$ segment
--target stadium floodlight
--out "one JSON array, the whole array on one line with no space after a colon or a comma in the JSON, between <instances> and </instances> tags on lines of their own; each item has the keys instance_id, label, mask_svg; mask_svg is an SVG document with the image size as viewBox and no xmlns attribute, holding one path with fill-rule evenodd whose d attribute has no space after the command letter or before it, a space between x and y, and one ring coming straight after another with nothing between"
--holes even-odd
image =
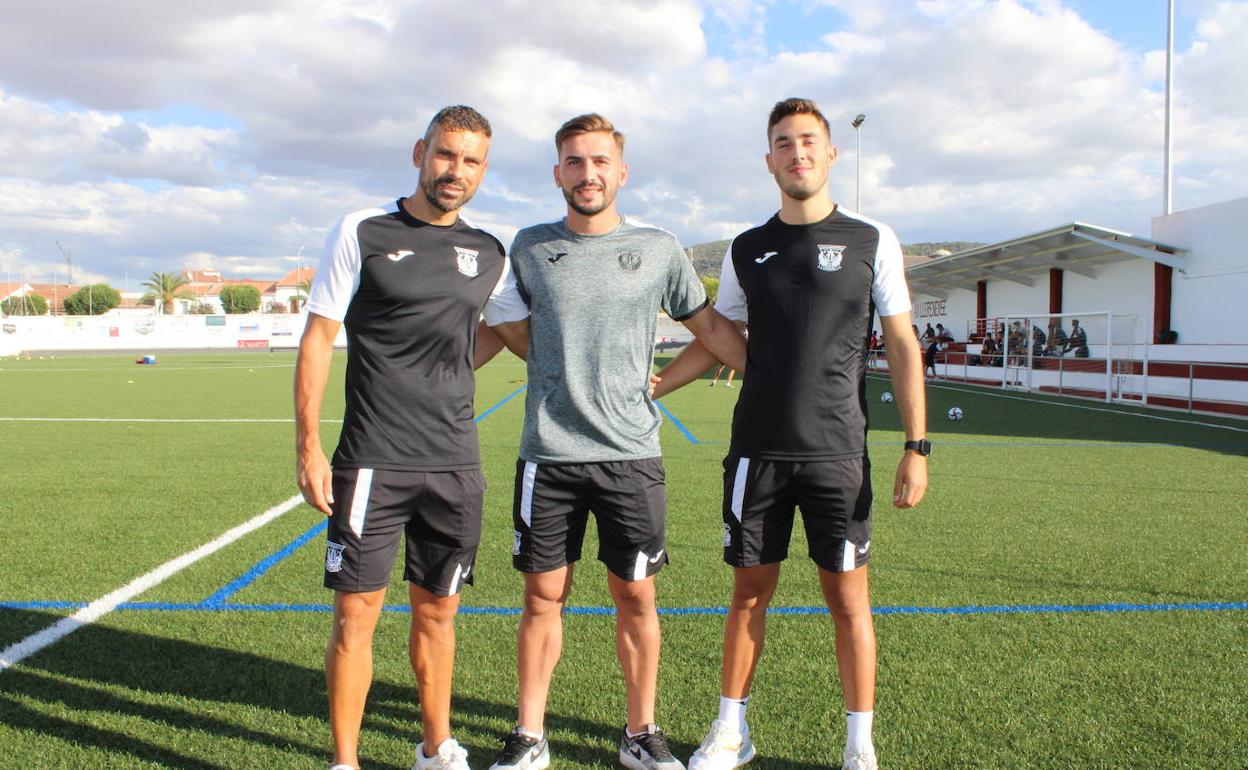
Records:
<instances>
[{"instance_id":1,"label":"stadium floodlight","mask_svg":"<svg viewBox=\"0 0 1248 770\"><path fill-rule=\"evenodd\" d=\"M860 195L861 183L861 125L865 122L866 116L860 112L852 121L851 126L855 129L857 141L856 144L856 197L855 210L861 213L861 199Z\"/></svg>"}]
</instances>

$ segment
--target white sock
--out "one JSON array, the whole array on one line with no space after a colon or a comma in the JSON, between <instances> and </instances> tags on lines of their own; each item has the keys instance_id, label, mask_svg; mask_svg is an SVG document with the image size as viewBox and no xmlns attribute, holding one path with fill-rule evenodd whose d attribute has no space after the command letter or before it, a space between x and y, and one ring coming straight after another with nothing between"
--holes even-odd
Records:
<instances>
[{"instance_id":1,"label":"white sock","mask_svg":"<svg viewBox=\"0 0 1248 770\"><path fill-rule=\"evenodd\" d=\"M738 732L744 734L746 727L746 712L749 696L739 700L720 695L720 700L718 720L724 724L736 724Z\"/></svg>"},{"instance_id":2,"label":"white sock","mask_svg":"<svg viewBox=\"0 0 1248 770\"><path fill-rule=\"evenodd\" d=\"M522 725L518 725L516 728L516 732L526 737L532 738L540 741L544 736L544 730L541 732L537 732L530 730Z\"/></svg>"},{"instance_id":3,"label":"white sock","mask_svg":"<svg viewBox=\"0 0 1248 770\"><path fill-rule=\"evenodd\" d=\"M871 735L873 711L857 712L847 712L847 728L846 749L851 753L861 753L867 751L873 751L873 747Z\"/></svg>"}]
</instances>

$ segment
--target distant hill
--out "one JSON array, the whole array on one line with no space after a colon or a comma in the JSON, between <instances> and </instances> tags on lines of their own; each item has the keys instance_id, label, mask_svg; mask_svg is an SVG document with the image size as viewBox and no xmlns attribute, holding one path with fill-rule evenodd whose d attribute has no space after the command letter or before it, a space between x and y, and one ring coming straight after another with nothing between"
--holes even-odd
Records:
<instances>
[{"instance_id":1,"label":"distant hill","mask_svg":"<svg viewBox=\"0 0 1248 770\"><path fill-rule=\"evenodd\" d=\"M731 240L726 239L696 245L685 249L697 273L701 276L719 277L723 256ZM954 241L950 242L925 242L902 245L903 255L909 257L930 257L943 250L953 253L984 245L983 243ZM913 260L907 260L907 264L912 264Z\"/></svg>"}]
</instances>

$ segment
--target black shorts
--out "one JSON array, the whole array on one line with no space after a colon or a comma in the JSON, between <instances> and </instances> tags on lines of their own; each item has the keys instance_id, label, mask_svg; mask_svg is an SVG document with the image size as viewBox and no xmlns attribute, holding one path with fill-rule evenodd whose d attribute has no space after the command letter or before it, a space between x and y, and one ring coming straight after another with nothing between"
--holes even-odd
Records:
<instances>
[{"instance_id":1,"label":"black shorts","mask_svg":"<svg viewBox=\"0 0 1248 770\"><path fill-rule=\"evenodd\" d=\"M668 560L664 539L666 504L662 458L578 464L541 465L520 459L517 463L513 517L514 528L513 565L522 572L548 572L579 561L589 513L595 514L599 536L598 558L612 573L625 580L640 580L657 573Z\"/></svg>"},{"instance_id":2,"label":"black shorts","mask_svg":"<svg viewBox=\"0 0 1248 770\"><path fill-rule=\"evenodd\" d=\"M724 461L724 561L736 567L750 567L783 561L787 557L795 510L800 507L807 537L810 557L820 567L831 572L847 572L867 564L869 560L872 494L869 461L866 457L843 460L798 462L763 460L730 455Z\"/></svg>"},{"instance_id":3,"label":"black shorts","mask_svg":"<svg viewBox=\"0 0 1248 770\"><path fill-rule=\"evenodd\" d=\"M327 588L349 592L373 591L387 586L401 534L406 537L404 579L442 597L457 594L463 585L473 583L472 568L480 539L485 482L480 469L434 472L347 468L333 470L333 515L329 518L324 583Z\"/></svg>"}]
</instances>

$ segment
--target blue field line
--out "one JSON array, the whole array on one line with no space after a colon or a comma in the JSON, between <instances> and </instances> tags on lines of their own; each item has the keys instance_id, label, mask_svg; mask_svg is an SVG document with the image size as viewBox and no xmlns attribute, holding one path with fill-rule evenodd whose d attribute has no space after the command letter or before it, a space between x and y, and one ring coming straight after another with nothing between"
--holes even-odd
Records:
<instances>
[{"instance_id":1,"label":"blue field line","mask_svg":"<svg viewBox=\"0 0 1248 770\"><path fill-rule=\"evenodd\" d=\"M327 528L328 521L323 519L284 547L259 562L246 572L201 602L208 607L218 607L224 604L230 597L253 583L266 572L292 554Z\"/></svg>"},{"instance_id":2,"label":"blue field line","mask_svg":"<svg viewBox=\"0 0 1248 770\"><path fill-rule=\"evenodd\" d=\"M527 384L518 388L475 418L474 422L479 423L487 417L499 409L522 392L527 388Z\"/></svg>"},{"instance_id":3,"label":"blue field line","mask_svg":"<svg viewBox=\"0 0 1248 770\"><path fill-rule=\"evenodd\" d=\"M1044 614L1203 611L1248 611L1248 601L1242 602L1204 602L1143 604L1137 603L1109 603L1078 605L1057 604L977 605L942 607L907 606L888 606L872 608L875 615L935 615ZM118 606L121 611L279 612L327 613L332 611L332 604L312 603L229 604L147 602L130 602ZM79 609L88 605L82 602L0 601L0 609ZM658 610L661 615L679 616L690 615L726 615L727 607L665 607ZM819 606L770 607L767 614L794 616L827 615L827 608ZM522 608L462 606L458 613L470 615L519 616ZM600 616L614 615L614 609L610 607L575 606L564 609L567 615ZM408 605L385 605L384 612L409 613Z\"/></svg>"},{"instance_id":4,"label":"blue field line","mask_svg":"<svg viewBox=\"0 0 1248 770\"><path fill-rule=\"evenodd\" d=\"M327 528L327 521L323 520L278 551L266 557L241 575L201 602L206 609L226 609L226 602L232 596L253 583L269 570L292 555ZM474 422L479 423L525 390L528 385L522 385L475 418Z\"/></svg>"},{"instance_id":5,"label":"blue field line","mask_svg":"<svg viewBox=\"0 0 1248 770\"><path fill-rule=\"evenodd\" d=\"M673 424L692 444L696 445L700 444L699 440L688 430L682 422L678 419L660 402L654 400L653 402L658 408Z\"/></svg>"}]
</instances>

